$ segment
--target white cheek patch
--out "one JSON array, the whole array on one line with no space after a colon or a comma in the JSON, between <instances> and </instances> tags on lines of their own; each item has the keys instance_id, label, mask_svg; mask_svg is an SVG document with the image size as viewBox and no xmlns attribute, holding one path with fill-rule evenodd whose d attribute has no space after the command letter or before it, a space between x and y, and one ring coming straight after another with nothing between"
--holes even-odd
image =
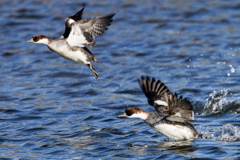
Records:
<instances>
[{"instance_id":1,"label":"white cheek patch","mask_svg":"<svg viewBox=\"0 0 240 160\"><path fill-rule=\"evenodd\" d=\"M49 43L49 40L46 38L42 38L44 39L41 39L38 41L34 43L47 44Z\"/></svg>"},{"instance_id":2,"label":"white cheek patch","mask_svg":"<svg viewBox=\"0 0 240 160\"><path fill-rule=\"evenodd\" d=\"M136 118L141 118L139 119L146 120L148 118L148 114L144 113L137 113L136 116ZM134 113L133 115L135 115Z\"/></svg>"},{"instance_id":3,"label":"white cheek patch","mask_svg":"<svg viewBox=\"0 0 240 160\"><path fill-rule=\"evenodd\" d=\"M166 102L159 100L153 102L157 104L157 105L161 105L168 106L168 104Z\"/></svg>"},{"instance_id":4,"label":"white cheek patch","mask_svg":"<svg viewBox=\"0 0 240 160\"><path fill-rule=\"evenodd\" d=\"M142 112L140 113L135 113L130 116L127 116L126 113L124 113L125 117L130 118L139 118L143 120L146 120L148 117L148 113ZM124 117L123 115L122 117Z\"/></svg>"}]
</instances>

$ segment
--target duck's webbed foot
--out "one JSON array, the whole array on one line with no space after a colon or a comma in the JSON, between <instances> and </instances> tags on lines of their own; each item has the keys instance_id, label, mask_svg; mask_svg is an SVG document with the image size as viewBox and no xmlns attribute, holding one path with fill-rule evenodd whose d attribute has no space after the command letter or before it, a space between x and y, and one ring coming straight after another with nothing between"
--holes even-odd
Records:
<instances>
[{"instance_id":1,"label":"duck's webbed foot","mask_svg":"<svg viewBox=\"0 0 240 160\"><path fill-rule=\"evenodd\" d=\"M88 64L87 65L93 73L96 79L99 77L99 76L95 69L93 68L92 63Z\"/></svg>"}]
</instances>

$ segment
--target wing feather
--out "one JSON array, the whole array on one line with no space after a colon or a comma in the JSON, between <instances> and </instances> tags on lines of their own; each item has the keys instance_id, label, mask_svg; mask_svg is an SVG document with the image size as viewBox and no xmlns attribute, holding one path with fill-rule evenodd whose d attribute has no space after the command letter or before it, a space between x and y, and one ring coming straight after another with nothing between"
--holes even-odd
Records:
<instances>
[{"instance_id":1,"label":"wing feather","mask_svg":"<svg viewBox=\"0 0 240 160\"><path fill-rule=\"evenodd\" d=\"M185 98L184 100L181 95L179 98L178 96L175 92L174 96L173 94L167 95L165 92L165 95L166 101L169 107L169 115L168 119L179 119L181 122L182 120L189 121L194 121L194 116L193 107L190 101Z\"/></svg>"},{"instance_id":2,"label":"wing feather","mask_svg":"<svg viewBox=\"0 0 240 160\"><path fill-rule=\"evenodd\" d=\"M94 36L99 36L103 34L109 25L111 25L112 19L115 14L116 13L114 13L103 16L95 17L77 21L71 24L70 33L68 38L67 39L68 43L73 46L82 46L86 45L91 46L95 44L94 38L96 37Z\"/></svg>"},{"instance_id":3,"label":"wing feather","mask_svg":"<svg viewBox=\"0 0 240 160\"><path fill-rule=\"evenodd\" d=\"M74 22L82 19L82 15L86 5L86 3L82 3L83 8L79 11L74 14L75 15L70 16L65 19L65 30L62 36L64 37L62 38L66 38L64 39L68 38L70 32L71 24L74 23Z\"/></svg>"},{"instance_id":4,"label":"wing feather","mask_svg":"<svg viewBox=\"0 0 240 160\"><path fill-rule=\"evenodd\" d=\"M148 103L154 107L158 112L168 111L168 107L166 102L164 94L172 94L171 92L164 83L163 84L160 80L156 81L154 78L150 79L151 78L147 76L145 77L142 76L141 79L138 79L139 84L142 89L142 90L148 99Z\"/></svg>"}]
</instances>

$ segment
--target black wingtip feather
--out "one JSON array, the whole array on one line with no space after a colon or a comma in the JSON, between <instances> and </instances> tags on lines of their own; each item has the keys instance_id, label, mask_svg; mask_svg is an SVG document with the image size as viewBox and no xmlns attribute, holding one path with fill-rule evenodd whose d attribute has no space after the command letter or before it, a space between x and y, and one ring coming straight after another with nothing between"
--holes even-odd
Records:
<instances>
[{"instance_id":1,"label":"black wingtip feather","mask_svg":"<svg viewBox=\"0 0 240 160\"><path fill-rule=\"evenodd\" d=\"M148 76L141 76L141 79L138 79L138 82L143 92L146 96L148 99L148 103L153 106L154 106L157 111L160 112L165 111L167 109L166 106L156 104L155 101L160 100L165 102L164 92L165 93L169 94L171 93L165 84L160 81L159 79L157 82L155 78L151 78Z\"/></svg>"},{"instance_id":2,"label":"black wingtip feather","mask_svg":"<svg viewBox=\"0 0 240 160\"><path fill-rule=\"evenodd\" d=\"M153 95L156 96L155 94L151 94L153 93L157 93L163 95L160 97L164 97L164 93L167 92L167 93L171 93L166 85L162 82L159 79L157 82L155 78L151 78L148 76L141 76L141 79L138 79L139 84L143 91L147 97L148 98L158 98L156 97L152 97Z\"/></svg>"},{"instance_id":3,"label":"black wingtip feather","mask_svg":"<svg viewBox=\"0 0 240 160\"><path fill-rule=\"evenodd\" d=\"M87 4L86 2L83 2L82 5L83 8L81 10L77 12L73 15L68 18L70 18L76 21L79 20L83 19L82 18L82 15L85 8Z\"/></svg>"}]
</instances>

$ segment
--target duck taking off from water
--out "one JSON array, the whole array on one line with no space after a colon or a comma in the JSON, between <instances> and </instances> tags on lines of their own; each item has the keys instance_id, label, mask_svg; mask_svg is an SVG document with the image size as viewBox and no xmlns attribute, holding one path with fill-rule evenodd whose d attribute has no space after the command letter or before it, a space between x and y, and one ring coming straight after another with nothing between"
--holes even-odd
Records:
<instances>
[{"instance_id":1,"label":"duck taking off from water","mask_svg":"<svg viewBox=\"0 0 240 160\"><path fill-rule=\"evenodd\" d=\"M139 108L127 108L123 114L117 117L137 118L141 119L151 127L162 134L171 139L178 141L188 140L192 140L199 137L199 135L193 125L187 121L194 121L194 117L193 108L191 104L187 99L183 99L182 96L178 97L177 93L173 94L166 85L159 80L157 82L153 77L152 79L147 76L137 80L139 83L142 90L148 99L148 103L154 107L157 111L157 113L151 113L143 110Z\"/></svg>"},{"instance_id":2,"label":"duck taking off from water","mask_svg":"<svg viewBox=\"0 0 240 160\"><path fill-rule=\"evenodd\" d=\"M115 13L110 14L103 16L96 17L84 19L82 21L82 14L86 5L84 3L84 7L79 11L73 15L66 18L65 21L65 31L63 35L59 38L54 40L47 37L43 35L34 35L31 39L25 42L30 42L35 43L44 44L52 51L69 60L77 62L86 64L94 74L95 78L99 78L99 75L93 67L92 62L97 62L101 64L97 59L86 46L90 46L91 47L96 44L95 41L95 36L99 36L103 34L109 25L111 25L112 19Z\"/></svg>"}]
</instances>

